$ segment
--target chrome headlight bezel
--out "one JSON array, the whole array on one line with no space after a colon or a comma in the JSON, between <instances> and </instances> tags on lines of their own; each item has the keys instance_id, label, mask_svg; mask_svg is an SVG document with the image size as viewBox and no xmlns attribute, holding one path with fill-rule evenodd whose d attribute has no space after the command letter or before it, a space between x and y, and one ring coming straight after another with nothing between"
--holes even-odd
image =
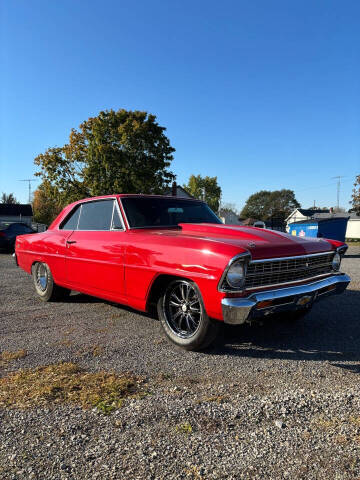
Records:
<instances>
[{"instance_id":1,"label":"chrome headlight bezel","mask_svg":"<svg viewBox=\"0 0 360 480\"><path fill-rule=\"evenodd\" d=\"M245 280L245 266L243 261L237 261L232 264L228 270L226 277L226 281L230 287L236 289L240 289L244 286Z\"/></svg>"},{"instance_id":2,"label":"chrome headlight bezel","mask_svg":"<svg viewBox=\"0 0 360 480\"><path fill-rule=\"evenodd\" d=\"M247 266L251 259L251 256L249 252L244 252L244 253L237 255L231 259L224 271L222 275L218 285L218 289L220 292L233 293L241 292L244 290L246 277ZM236 277L238 277L237 282Z\"/></svg>"},{"instance_id":3,"label":"chrome headlight bezel","mask_svg":"<svg viewBox=\"0 0 360 480\"><path fill-rule=\"evenodd\" d=\"M338 271L340 270L341 260L341 256L339 252L337 251L336 251L333 257L332 262L332 269L337 272Z\"/></svg>"},{"instance_id":4,"label":"chrome headlight bezel","mask_svg":"<svg viewBox=\"0 0 360 480\"><path fill-rule=\"evenodd\" d=\"M348 248L348 246L349 245L345 244L341 246L336 249L336 252L340 254L341 258L343 257L346 252Z\"/></svg>"}]
</instances>

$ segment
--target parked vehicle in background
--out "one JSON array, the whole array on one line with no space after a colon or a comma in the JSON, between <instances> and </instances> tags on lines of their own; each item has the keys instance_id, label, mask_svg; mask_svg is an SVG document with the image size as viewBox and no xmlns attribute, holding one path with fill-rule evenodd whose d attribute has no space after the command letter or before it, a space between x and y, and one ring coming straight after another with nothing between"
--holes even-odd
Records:
<instances>
[{"instance_id":1,"label":"parked vehicle in background","mask_svg":"<svg viewBox=\"0 0 360 480\"><path fill-rule=\"evenodd\" d=\"M27 225L27 224L19 222L15 223L4 223L0 224L0 249L11 251L14 251L15 244L16 238L19 235L36 233L37 232Z\"/></svg>"},{"instance_id":2,"label":"parked vehicle in background","mask_svg":"<svg viewBox=\"0 0 360 480\"><path fill-rule=\"evenodd\" d=\"M308 312L314 302L345 290L351 278L340 272L341 257L348 247L345 243L332 240L293 237L285 233L251 227L223 224L205 203L194 199L182 199L174 197L123 194L86 199L72 204L63 210L45 233L17 237L15 259L19 266L32 275L36 293L44 301L57 300L69 294L71 289L124 304L143 311L149 311L156 306L161 323L168 338L185 349L203 349L215 339L220 322L238 325L274 314L286 312L289 318L297 318Z\"/></svg>"},{"instance_id":3,"label":"parked vehicle in background","mask_svg":"<svg viewBox=\"0 0 360 480\"><path fill-rule=\"evenodd\" d=\"M266 228L265 222L261 221L256 221L253 225L254 227L261 228Z\"/></svg>"}]
</instances>

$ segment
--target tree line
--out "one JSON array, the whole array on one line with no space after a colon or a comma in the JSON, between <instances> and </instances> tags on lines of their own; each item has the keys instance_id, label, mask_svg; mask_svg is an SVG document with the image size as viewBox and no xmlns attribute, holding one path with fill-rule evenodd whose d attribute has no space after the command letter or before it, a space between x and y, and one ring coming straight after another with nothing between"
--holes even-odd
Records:
<instances>
[{"instance_id":1,"label":"tree line","mask_svg":"<svg viewBox=\"0 0 360 480\"><path fill-rule=\"evenodd\" d=\"M72 129L67 143L60 147L52 147L37 156L34 161L39 170L34 174L40 178L41 184L34 193L33 201L34 219L40 223L49 224L68 203L87 197L116 193L163 194L170 191L170 186L176 177L170 168L175 150L165 134L166 128L158 124L156 116L143 111L134 111L121 109L101 111L96 117L91 117L80 125L78 129ZM284 189L273 191L262 190L251 195L239 215L244 218L250 217L259 220L277 219L283 221L296 208L301 207L292 190ZM214 211L234 209L233 204L220 206L221 188L216 177L191 175L187 183L183 186L193 197L204 200ZM353 210L360 212L360 174L356 179L353 192ZM4 203L17 203L13 194L3 194L0 201Z\"/></svg>"}]
</instances>

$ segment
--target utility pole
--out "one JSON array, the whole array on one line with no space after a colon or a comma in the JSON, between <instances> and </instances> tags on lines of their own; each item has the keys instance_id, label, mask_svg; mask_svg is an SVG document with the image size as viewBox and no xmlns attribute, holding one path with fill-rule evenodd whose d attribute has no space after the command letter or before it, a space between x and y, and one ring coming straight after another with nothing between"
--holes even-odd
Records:
<instances>
[{"instance_id":1,"label":"utility pole","mask_svg":"<svg viewBox=\"0 0 360 480\"><path fill-rule=\"evenodd\" d=\"M202 200L205 201L206 195L205 187L202 187Z\"/></svg>"},{"instance_id":2,"label":"utility pole","mask_svg":"<svg viewBox=\"0 0 360 480\"><path fill-rule=\"evenodd\" d=\"M20 180L18 181L28 182L28 187L29 195L28 202L30 205L31 201L31 182L33 182L37 180L35 179L22 179L24 180Z\"/></svg>"},{"instance_id":3,"label":"utility pole","mask_svg":"<svg viewBox=\"0 0 360 480\"><path fill-rule=\"evenodd\" d=\"M340 190L341 184L341 178L344 178L344 176L334 176L336 177L332 177L332 179L337 179L337 209L339 209Z\"/></svg>"}]
</instances>

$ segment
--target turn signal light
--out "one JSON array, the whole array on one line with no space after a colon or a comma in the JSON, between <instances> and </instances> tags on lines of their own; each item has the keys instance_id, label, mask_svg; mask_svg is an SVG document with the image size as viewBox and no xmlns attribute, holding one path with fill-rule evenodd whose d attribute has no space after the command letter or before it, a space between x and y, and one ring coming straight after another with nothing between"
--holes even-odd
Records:
<instances>
[{"instance_id":1,"label":"turn signal light","mask_svg":"<svg viewBox=\"0 0 360 480\"><path fill-rule=\"evenodd\" d=\"M267 300L269 301L262 301L257 304L256 308L259 309L265 308L270 306L274 303L273 302L272 300Z\"/></svg>"},{"instance_id":2,"label":"turn signal light","mask_svg":"<svg viewBox=\"0 0 360 480\"><path fill-rule=\"evenodd\" d=\"M327 290L327 291L331 291L336 289L336 285L332 285L328 287Z\"/></svg>"}]
</instances>

